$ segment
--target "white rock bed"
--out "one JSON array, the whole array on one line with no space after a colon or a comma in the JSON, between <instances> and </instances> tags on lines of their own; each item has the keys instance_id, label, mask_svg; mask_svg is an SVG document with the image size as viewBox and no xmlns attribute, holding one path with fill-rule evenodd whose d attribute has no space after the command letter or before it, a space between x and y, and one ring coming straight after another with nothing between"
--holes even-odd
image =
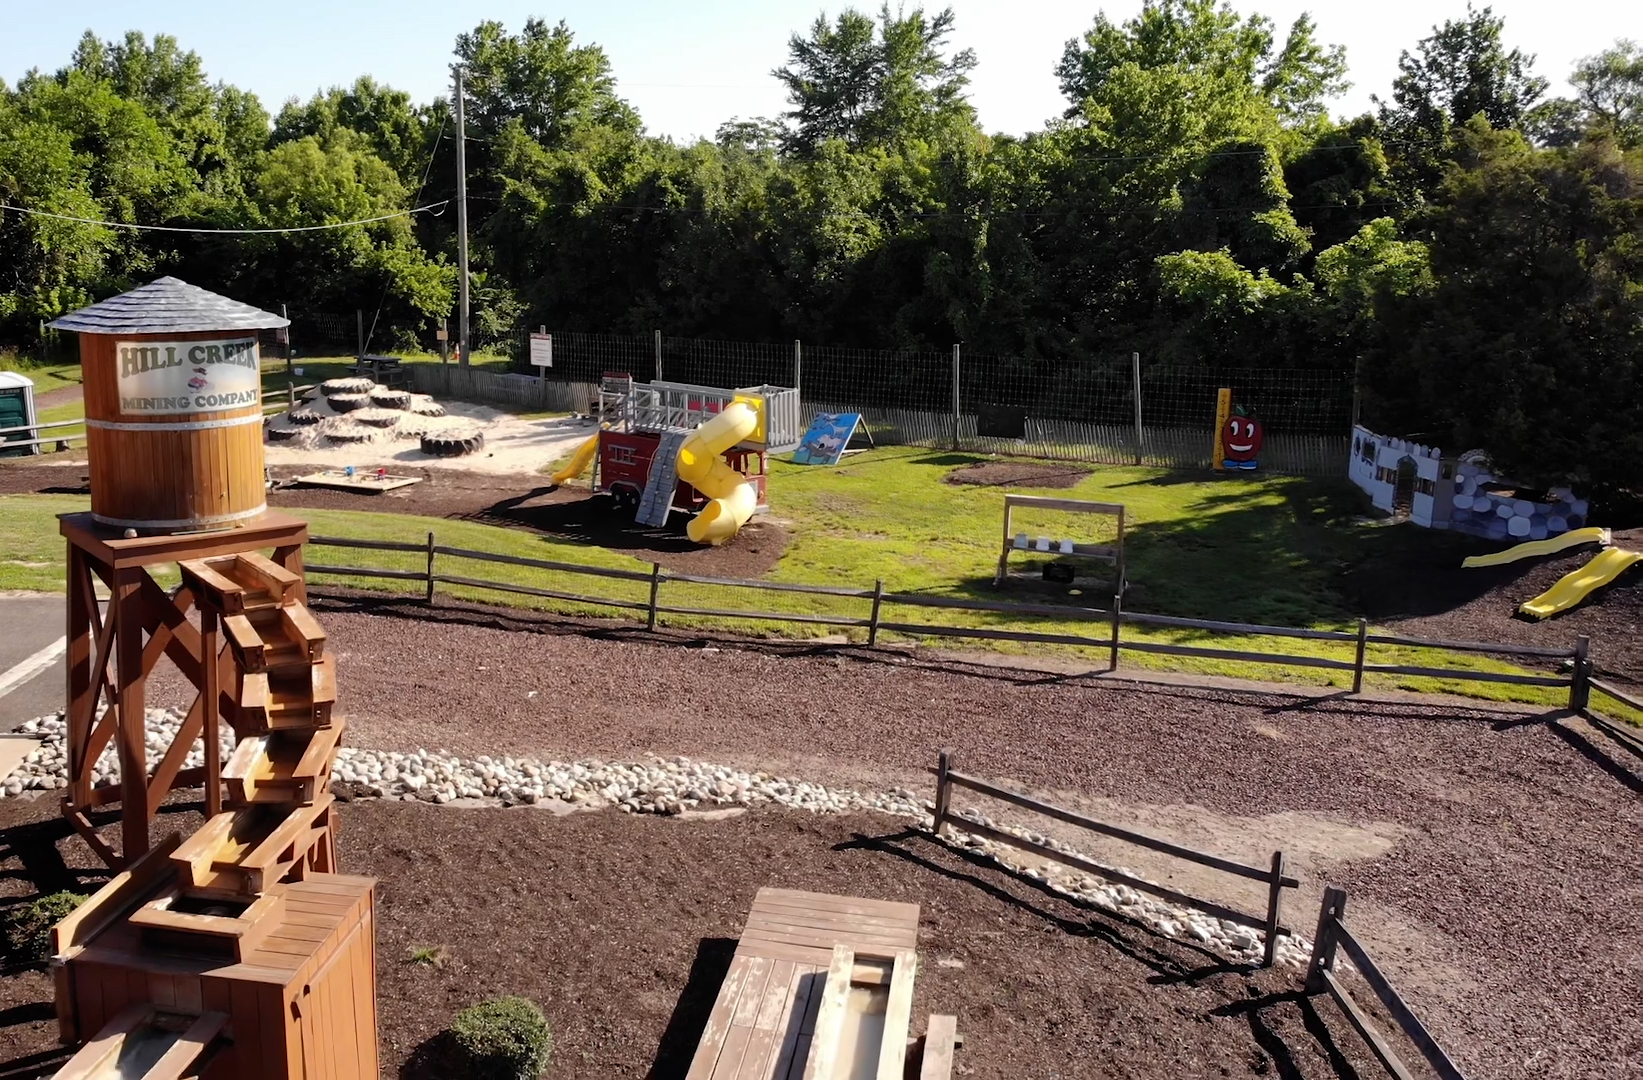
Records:
<instances>
[{"instance_id":1,"label":"white rock bed","mask_svg":"<svg viewBox=\"0 0 1643 1080\"><path fill-rule=\"evenodd\" d=\"M866 793L677 757L640 763L587 760L568 762L482 755L468 759L438 751L382 751L342 747L334 763L333 780L347 784L358 796L467 806L564 803L589 808L613 806L623 812L670 815L691 811L778 805L817 813L876 812L917 820L929 829L934 805L908 789ZM1251 963L1264 951L1259 934L1246 927L1048 862L1030 866L1022 852L949 825L950 840L1080 903L1139 921L1165 937L1195 943ZM29 720L17 730L45 740L0 785L6 797L67 787L66 722L61 713ZM151 762L170 746L183 716L175 710L148 709L145 740ZM957 815L1072 855L1083 854L1051 837L994 820L971 808ZM1311 942L1297 934L1279 939L1277 963L1304 968L1310 960ZM118 758L112 746L102 753L93 771L93 785L118 780ZM182 767L203 765L203 743L198 739ZM233 750L233 732L223 725L224 759Z\"/></svg>"}]
</instances>

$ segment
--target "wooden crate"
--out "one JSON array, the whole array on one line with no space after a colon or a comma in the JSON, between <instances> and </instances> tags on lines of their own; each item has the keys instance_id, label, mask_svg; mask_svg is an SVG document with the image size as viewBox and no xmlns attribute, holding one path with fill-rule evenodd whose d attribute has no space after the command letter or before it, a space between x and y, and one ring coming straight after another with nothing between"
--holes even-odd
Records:
<instances>
[{"instance_id":1,"label":"wooden crate","mask_svg":"<svg viewBox=\"0 0 1643 1080\"><path fill-rule=\"evenodd\" d=\"M168 857L174 845L163 845L114 880L56 930L54 968L63 1041L93 1040L80 1052L90 1060L82 1076L100 1076L94 1065L124 1028L168 1020L179 1029L218 1013L227 1021L199 1054L201 1080L289 1080L314 1076L364 1080L378 1076L373 879L316 873L303 880L270 886L257 903L265 913L254 934L226 941L203 930L195 941L174 926L158 927L138 912L175 888ZM193 918L222 925L243 920L200 915Z\"/></svg>"}]
</instances>

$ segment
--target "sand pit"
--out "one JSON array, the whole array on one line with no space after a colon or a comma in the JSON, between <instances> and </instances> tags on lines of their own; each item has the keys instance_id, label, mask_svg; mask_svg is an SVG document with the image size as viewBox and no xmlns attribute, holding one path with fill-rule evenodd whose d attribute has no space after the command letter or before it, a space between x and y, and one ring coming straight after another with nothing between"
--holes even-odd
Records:
<instances>
[{"instance_id":1,"label":"sand pit","mask_svg":"<svg viewBox=\"0 0 1643 1080\"><path fill-rule=\"evenodd\" d=\"M272 417L267 426L266 462L271 465L357 466L419 465L498 474L531 474L567 455L593 432L593 424L568 418L524 420L490 407L461 402L435 402L430 396L375 389L362 390L341 408L334 407L334 398L316 392L297 407L295 416L283 412ZM477 431L483 435L483 449L458 457L437 456L422 451L422 436L454 434L463 431Z\"/></svg>"}]
</instances>

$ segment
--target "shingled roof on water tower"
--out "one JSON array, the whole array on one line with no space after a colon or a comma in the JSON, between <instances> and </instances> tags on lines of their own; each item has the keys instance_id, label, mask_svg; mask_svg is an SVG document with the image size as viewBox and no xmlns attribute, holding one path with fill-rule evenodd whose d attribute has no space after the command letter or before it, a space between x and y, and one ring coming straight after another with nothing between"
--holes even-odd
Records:
<instances>
[{"instance_id":1,"label":"shingled roof on water tower","mask_svg":"<svg viewBox=\"0 0 1643 1080\"><path fill-rule=\"evenodd\" d=\"M55 329L104 335L275 329L289 326L289 319L205 290L168 276L114 297L70 313L48 324Z\"/></svg>"}]
</instances>

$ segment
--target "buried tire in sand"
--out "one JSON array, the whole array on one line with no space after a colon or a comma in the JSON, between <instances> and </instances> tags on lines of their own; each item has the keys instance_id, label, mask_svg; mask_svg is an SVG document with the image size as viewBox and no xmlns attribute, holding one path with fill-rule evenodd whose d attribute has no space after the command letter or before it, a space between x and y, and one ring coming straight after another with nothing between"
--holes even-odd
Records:
<instances>
[{"instance_id":1,"label":"buried tire in sand","mask_svg":"<svg viewBox=\"0 0 1643 1080\"><path fill-rule=\"evenodd\" d=\"M439 457L459 457L476 452L484 446L484 436L479 430L469 428L426 434L421 437L420 444L422 452Z\"/></svg>"}]
</instances>

